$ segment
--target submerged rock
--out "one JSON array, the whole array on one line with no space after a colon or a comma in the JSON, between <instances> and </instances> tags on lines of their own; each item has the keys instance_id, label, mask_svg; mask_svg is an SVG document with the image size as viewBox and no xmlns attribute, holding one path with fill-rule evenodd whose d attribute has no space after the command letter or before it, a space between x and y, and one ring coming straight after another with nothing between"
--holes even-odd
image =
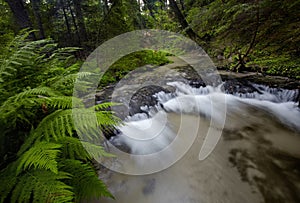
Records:
<instances>
[{"instance_id":1,"label":"submerged rock","mask_svg":"<svg viewBox=\"0 0 300 203\"><path fill-rule=\"evenodd\" d=\"M145 181L146 183L147 184L143 187L143 191L142 189L144 195L148 195L154 192L155 188L155 185L156 181L153 177L152 179L149 179Z\"/></svg>"}]
</instances>

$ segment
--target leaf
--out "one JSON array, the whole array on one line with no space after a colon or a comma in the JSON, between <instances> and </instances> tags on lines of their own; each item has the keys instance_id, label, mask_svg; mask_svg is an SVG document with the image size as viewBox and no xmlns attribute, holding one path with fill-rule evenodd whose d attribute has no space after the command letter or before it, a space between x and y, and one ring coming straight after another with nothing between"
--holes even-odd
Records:
<instances>
[{"instance_id":1,"label":"leaf","mask_svg":"<svg viewBox=\"0 0 300 203\"><path fill-rule=\"evenodd\" d=\"M63 157L71 158L72 159L78 159L88 161L88 160L97 159L104 156L107 157L114 157L114 155L110 154L104 150L102 146L87 142L79 140L78 138L69 137L65 137L58 140L58 142L62 144L62 149Z\"/></svg>"},{"instance_id":2,"label":"leaf","mask_svg":"<svg viewBox=\"0 0 300 203\"><path fill-rule=\"evenodd\" d=\"M71 202L74 198L74 194L71 187L64 183L63 180L69 179L71 178L70 174L64 172L54 173L50 171L40 170L33 170L26 173L18 178L19 179L15 187L12 191L11 200L12 203L19 202L32 202L36 203L43 202Z\"/></svg>"},{"instance_id":3,"label":"leaf","mask_svg":"<svg viewBox=\"0 0 300 203\"><path fill-rule=\"evenodd\" d=\"M73 185L74 188L74 192L76 196L76 201L79 202L85 200L85 201L105 196L105 197L109 197L113 198L112 194L108 191L104 183L100 180L98 178L96 173L91 165L83 163L81 161L69 159L67 159L63 161L63 163L62 170L67 172L72 175L72 179L70 181L70 185Z\"/></svg>"},{"instance_id":4,"label":"leaf","mask_svg":"<svg viewBox=\"0 0 300 203\"><path fill-rule=\"evenodd\" d=\"M60 151L61 145L59 144L47 142L38 142L21 156L20 158L20 162L17 168L17 175L21 173L21 172L31 168L38 169L43 169L52 171L54 173L58 173L57 165L57 161L58 155Z\"/></svg>"}]
</instances>

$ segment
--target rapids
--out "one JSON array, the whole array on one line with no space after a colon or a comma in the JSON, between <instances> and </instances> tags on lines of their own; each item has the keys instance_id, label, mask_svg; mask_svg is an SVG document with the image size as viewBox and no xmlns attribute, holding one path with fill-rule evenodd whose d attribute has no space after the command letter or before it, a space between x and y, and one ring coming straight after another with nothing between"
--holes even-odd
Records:
<instances>
[{"instance_id":1,"label":"rapids","mask_svg":"<svg viewBox=\"0 0 300 203\"><path fill-rule=\"evenodd\" d=\"M260 92L230 95L222 92L222 85L216 88L210 86L195 88L180 82L171 82L167 84L176 87L176 92L167 94L162 92L156 94L159 104L153 108L148 108L150 117L145 114L138 114L127 118L124 124L118 128L121 133L110 140L109 147L110 152L117 155L114 160L102 160L102 164L108 168L100 177L106 182L116 199L101 199L100 202L135 203L156 203L241 202L299 202L300 187L299 183L300 137L300 111L293 99L298 95L300 91L271 88L261 85L253 84ZM114 145L119 146L125 145L129 148L130 154L118 150Z\"/></svg>"}]
</instances>

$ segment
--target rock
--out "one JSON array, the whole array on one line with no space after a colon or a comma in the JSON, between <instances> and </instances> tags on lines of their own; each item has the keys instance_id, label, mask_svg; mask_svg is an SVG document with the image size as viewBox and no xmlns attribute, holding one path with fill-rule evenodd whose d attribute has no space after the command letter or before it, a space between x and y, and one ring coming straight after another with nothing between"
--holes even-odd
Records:
<instances>
[{"instance_id":1,"label":"rock","mask_svg":"<svg viewBox=\"0 0 300 203\"><path fill-rule=\"evenodd\" d=\"M154 106L158 103L157 98L156 99L153 95L157 93L162 91L167 93L171 93L168 90L162 87L153 85L149 85L138 90L131 98L129 104L129 115L131 116L138 113L147 113L140 108L144 106L150 106L148 107Z\"/></svg>"},{"instance_id":2,"label":"rock","mask_svg":"<svg viewBox=\"0 0 300 203\"><path fill-rule=\"evenodd\" d=\"M198 88L202 86L202 87L206 87L206 85L204 81L202 80L190 80L189 83L189 85L193 87Z\"/></svg>"},{"instance_id":3,"label":"rock","mask_svg":"<svg viewBox=\"0 0 300 203\"><path fill-rule=\"evenodd\" d=\"M260 91L251 85L248 81L236 79L229 79L225 81L224 85L224 89L226 93L233 94L238 93L242 93L242 94L255 92L255 91L260 93Z\"/></svg>"}]
</instances>

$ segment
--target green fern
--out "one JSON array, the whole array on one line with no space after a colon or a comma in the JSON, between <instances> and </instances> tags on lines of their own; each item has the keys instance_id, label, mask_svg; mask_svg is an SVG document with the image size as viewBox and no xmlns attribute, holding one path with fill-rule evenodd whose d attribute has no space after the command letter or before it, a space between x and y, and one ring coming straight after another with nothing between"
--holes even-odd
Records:
<instances>
[{"instance_id":1,"label":"green fern","mask_svg":"<svg viewBox=\"0 0 300 203\"><path fill-rule=\"evenodd\" d=\"M2 132L0 137L2 144L7 140L15 139L17 134L18 141L14 149L8 147L0 151L6 154L15 154L10 162L1 163L0 180L0 202L77 202L103 196L112 197L106 187L98 178L93 168L89 163L93 160L103 156L112 157L101 145L102 141L101 130L117 125L121 121L107 110L114 104L106 103L86 108L82 100L72 96L74 83L82 83L83 92L90 86L89 77L96 77L95 74L87 72L77 73L80 63L75 62L72 53L78 48L64 48L58 49L56 44L49 40L29 41L25 40L30 33L26 32L15 38L0 57L0 124Z\"/></svg>"},{"instance_id":2,"label":"green fern","mask_svg":"<svg viewBox=\"0 0 300 203\"><path fill-rule=\"evenodd\" d=\"M1 176L0 177L0 203L8 202L6 200L6 199L9 195L15 186L18 180L18 178L16 175L16 170L17 164L18 163L14 162L7 167L1 171L0 172Z\"/></svg>"},{"instance_id":3,"label":"green fern","mask_svg":"<svg viewBox=\"0 0 300 203\"><path fill-rule=\"evenodd\" d=\"M62 180L70 179L72 177L68 173L60 172L56 174L50 171L42 170L34 170L26 173L18 178L18 183L12 191L11 199L9 200L13 203L18 202L37 202L35 203L44 202L72 202L74 198L74 194L71 187L64 183Z\"/></svg>"},{"instance_id":4,"label":"green fern","mask_svg":"<svg viewBox=\"0 0 300 203\"><path fill-rule=\"evenodd\" d=\"M19 162L20 162L17 168L17 174L21 173L21 172L31 168L38 169L43 169L52 171L52 172L57 174L58 172L57 165L57 161L58 155L60 151L59 148L61 148L60 144L53 143L43 141L45 142L38 142L36 143L27 151L19 158Z\"/></svg>"},{"instance_id":5,"label":"green fern","mask_svg":"<svg viewBox=\"0 0 300 203\"><path fill-rule=\"evenodd\" d=\"M114 198L111 194L107 189L104 183L100 180L98 178L92 166L88 164L86 164L77 160L67 159L63 161L63 163L62 170L72 174L72 179L68 180L70 181L70 185L74 185L75 201L78 202L90 200L93 198L98 198L104 196Z\"/></svg>"},{"instance_id":6,"label":"green fern","mask_svg":"<svg viewBox=\"0 0 300 203\"><path fill-rule=\"evenodd\" d=\"M83 160L86 161L99 158L104 156L107 157L114 157L113 155L108 153L104 150L102 146L94 144L87 142L81 141L77 138L69 137L65 137L58 140L58 142L62 144L62 148L61 151L64 157L66 158Z\"/></svg>"},{"instance_id":7,"label":"green fern","mask_svg":"<svg viewBox=\"0 0 300 203\"><path fill-rule=\"evenodd\" d=\"M38 137L36 138L43 139L48 141L51 139L57 140L58 138L68 136L72 136L73 134L73 130L75 129L72 117L72 109L70 109L64 110L60 109L47 116L41 121L36 129L32 132L33 136Z\"/></svg>"}]
</instances>

